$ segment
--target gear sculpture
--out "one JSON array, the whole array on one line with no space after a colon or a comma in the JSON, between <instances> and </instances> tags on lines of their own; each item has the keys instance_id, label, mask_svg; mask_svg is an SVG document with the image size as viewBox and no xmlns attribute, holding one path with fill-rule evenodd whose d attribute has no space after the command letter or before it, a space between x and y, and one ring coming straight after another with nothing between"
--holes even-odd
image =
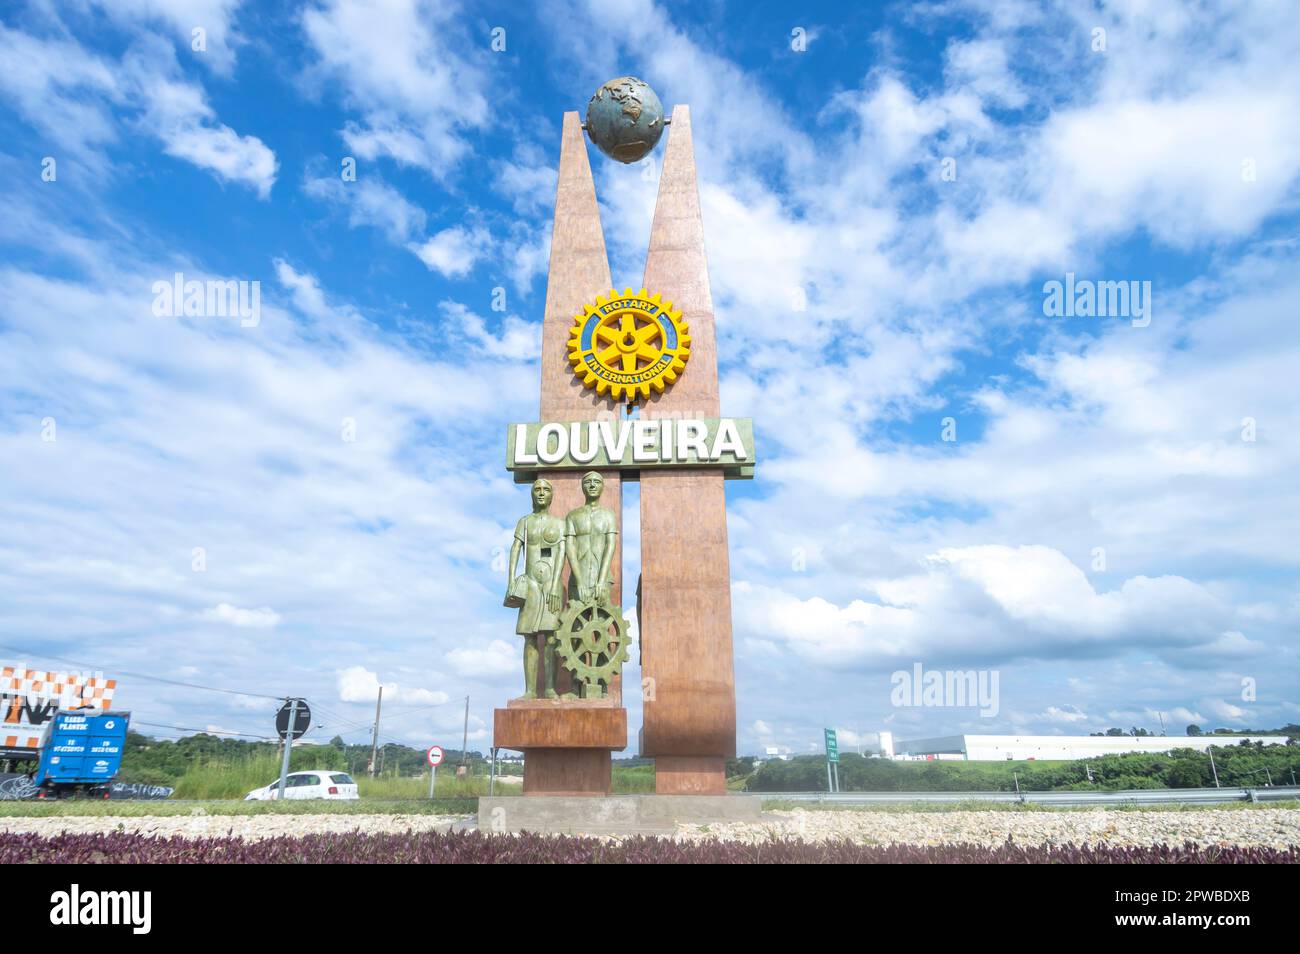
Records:
<instances>
[{"instance_id":1,"label":"gear sculpture","mask_svg":"<svg viewBox=\"0 0 1300 954\"><path fill-rule=\"evenodd\" d=\"M584 385L602 395L609 393L616 401L625 398L630 405L640 398L649 398L652 388L660 393L684 370L690 354L690 337L681 313L659 295L649 295L645 288L634 294L629 287L621 296L613 289L575 317L568 344L570 361Z\"/></svg>"},{"instance_id":2,"label":"gear sculpture","mask_svg":"<svg viewBox=\"0 0 1300 954\"><path fill-rule=\"evenodd\" d=\"M561 615L556 634L558 663L573 674L574 682L580 685L582 698L604 698L613 678L621 673L622 666L629 656L628 624L617 607L605 606L598 603L587 604L577 600L571 600Z\"/></svg>"}]
</instances>

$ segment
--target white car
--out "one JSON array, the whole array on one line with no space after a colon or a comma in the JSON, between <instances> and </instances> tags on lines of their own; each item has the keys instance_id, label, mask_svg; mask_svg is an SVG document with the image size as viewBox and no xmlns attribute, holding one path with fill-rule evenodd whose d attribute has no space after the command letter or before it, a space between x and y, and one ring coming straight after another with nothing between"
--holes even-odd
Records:
<instances>
[{"instance_id":1,"label":"white car","mask_svg":"<svg viewBox=\"0 0 1300 954\"><path fill-rule=\"evenodd\" d=\"M348 773L332 770L318 770L289 773L286 778L285 800L310 799L355 800L359 798L358 786ZM254 790L245 795L245 800L259 801L264 800L277 800L279 796L279 779L266 786Z\"/></svg>"}]
</instances>

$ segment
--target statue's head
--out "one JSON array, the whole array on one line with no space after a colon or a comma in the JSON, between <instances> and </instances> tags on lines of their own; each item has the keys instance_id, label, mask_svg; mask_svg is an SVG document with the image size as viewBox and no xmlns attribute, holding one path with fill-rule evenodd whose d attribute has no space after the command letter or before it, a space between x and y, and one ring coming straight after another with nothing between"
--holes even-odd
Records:
<instances>
[{"instance_id":1,"label":"statue's head","mask_svg":"<svg viewBox=\"0 0 1300 954\"><path fill-rule=\"evenodd\" d=\"M535 506L540 509L544 509L550 505L553 497L553 488L551 483L547 480L543 478L537 478L532 485L532 498Z\"/></svg>"},{"instance_id":2,"label":"statue's head","mask_svg":"<svg viewBox=\"0 0 1300 954\"><path fill-rule=\"evenodd\" d=\"M582 486L586 499L590 502L598 500L603 490L604 481L602 475L595 471L590 471L582 476Z\"/></svg>"}]
</instances>

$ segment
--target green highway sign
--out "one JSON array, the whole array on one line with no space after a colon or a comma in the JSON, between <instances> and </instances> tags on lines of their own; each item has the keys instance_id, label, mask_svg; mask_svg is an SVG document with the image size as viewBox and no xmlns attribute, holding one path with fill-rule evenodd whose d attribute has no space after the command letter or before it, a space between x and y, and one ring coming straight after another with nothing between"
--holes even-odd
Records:
<instances>
[{"instance_id":1,"label":"green highway sign","mask_svg":"<svg viewBox=\"0 0 1300 954\"><path fill-rule=\"evenodd\" d=\"M838 763L839 759L837 739L835 730L828 727L825 731L825 743L827 759L829 762Z\"/></svg>"}]
</instances>

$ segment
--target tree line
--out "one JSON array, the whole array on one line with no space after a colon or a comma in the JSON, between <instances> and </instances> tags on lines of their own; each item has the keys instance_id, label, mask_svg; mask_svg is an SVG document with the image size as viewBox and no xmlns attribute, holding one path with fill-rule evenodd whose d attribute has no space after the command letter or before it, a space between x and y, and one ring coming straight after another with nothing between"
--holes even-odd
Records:
<instances>
[{"instance_id":1,"label":"tree line","mask_svg":"<svg viewBox=\"0 0 1300 954\"><path fill-rule=\"evenodd\" d=\"M1013 791L1018 788L1029 791L1082 790L1112 790L1214 787L1214 770L1222 787L1262 787L1268 785L1293 785L1300 772L1300 747L1293 736L1284 746L1249 743L1214 747L1214 768L1207 753L1191 749L1176 749L1169 753L1124 753L1064 762L898 761L840 753L839 776L841 791ZM746 782L747 790L766 792L827 790L825 756L818 755L763 762Z\"/></svg>"}]
</instances>

